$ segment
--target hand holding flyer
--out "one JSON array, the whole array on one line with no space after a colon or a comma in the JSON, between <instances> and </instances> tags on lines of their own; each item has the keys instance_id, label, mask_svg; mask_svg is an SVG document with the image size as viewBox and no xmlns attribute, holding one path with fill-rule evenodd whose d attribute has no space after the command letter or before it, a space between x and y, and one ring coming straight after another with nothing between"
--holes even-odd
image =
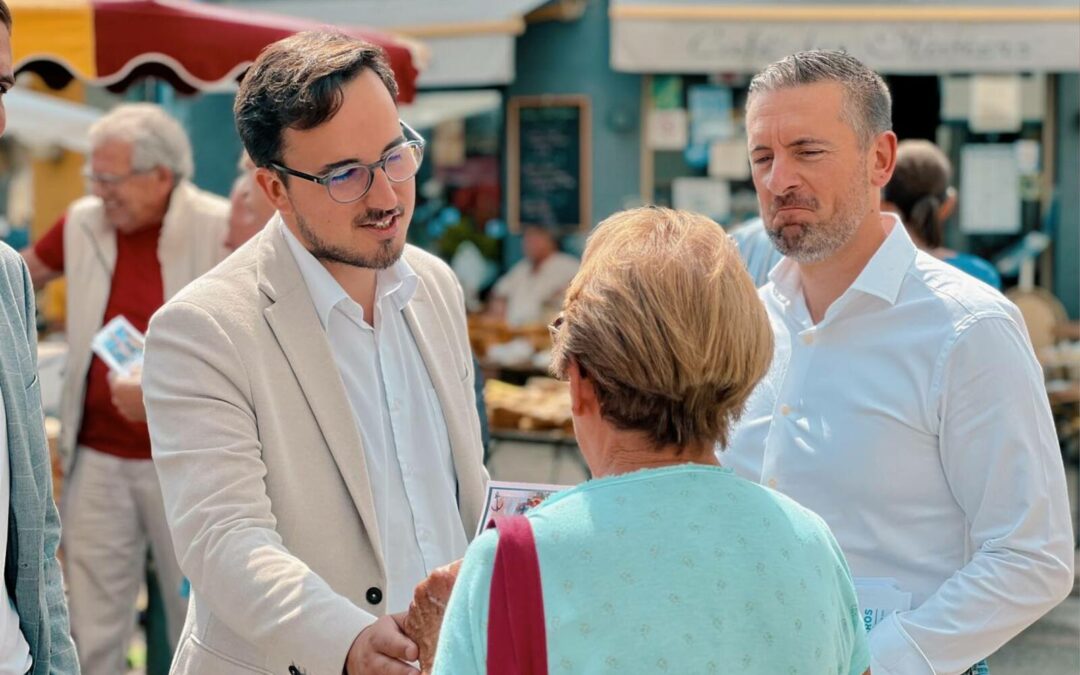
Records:
<instances>
[{"instance_id":1,"label":"hand holding flyer","mask_svg":"<svg viewBox=\"0 0 1080 675\"><path fill-rule=\"evenodd\" d=\"M125 377L132 375L142 364L145 339L143 334L139 331L123 316L117 316L106 324L92 339L92 348L95 354L105 362L113 372Z\"/></svg>"},{"instance_id":2,"label":"hand holding flyer","mask_svg":"<svg viewBox=\"0 0 1080 675\"><path fill-rule=\"evenodd\" d=\"M910 592L901 591L897 580L892 578L879 578L863 577L853 579L858 599L861 617L866 631L870 632L875 626L894 612L910 610L912 596Z\"/></svg>"},{"instance_id":3,"label":"hand holding flyer","mask_svg":"<svg viewBox=\"0 0 1080 675\"><path fill-rule=\"evenodd\" d=\"M430 673L444 613L461 565L460 560L437 569L416 587L413 600L404 623L405 633L419 646L421 673ZM489 481L484 511L477 528L477 537L483 530L495 515L520 515L535 507L553 493L567 488L567 486L541 484Z\"/></svg>"},{"instance_id":4,"label":"hand holding flyer","mask_svg":"<svg viewBox=\"0 0 1080 675\"><path fill-rule=\"evenodd\" d=\"M566 489L570 486L543 484L489 481L483 514L477 527L476 536L480 535L495 515L521 515L543 502L547 497L556 492Z\"/></svg>"}]
</instances>

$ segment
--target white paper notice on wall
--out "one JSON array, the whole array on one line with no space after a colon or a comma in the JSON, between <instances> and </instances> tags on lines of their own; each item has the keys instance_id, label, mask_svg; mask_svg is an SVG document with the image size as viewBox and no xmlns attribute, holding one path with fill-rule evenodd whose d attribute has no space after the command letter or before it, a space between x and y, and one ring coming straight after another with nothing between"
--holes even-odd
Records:
<instances>
[{"instance_id":1,"label":"white paper notice on wall","mask_svg":"<svg viewBox=\"0 0 1080 675\"><path fill-rule=\"evenodd\" d=\"M1022 78L1018 75L977 75L972 77L969 116L969 127L973 132L982 133L1015 132L1021 130L1023 119L1022 90Z\"/></svg>"},{"instance_id":2,"label":"white paper notice on wall","mask_svg":"<svg viewBox=\"0 0 1080 675\"><path fill-rule=\"evenodd\" d=\"M1021 230L1020 170L1016 150L1012 144L970 144L963 147L961 153L961 179L959 203L961 231L972 234L1015 234Z\"/></svg>"},{"instance_id":3,"label":"white paper notice on wall","mask_svg":"<svg viewBox=\"0 0 1080 675\"><path fill-rule=\"evenodd\" d=\"M716 141L710 144L708 171L710 177L732 180L746 180L750 178L750 169L747 145L744 139L732 139L734 140Z\"/></svg>"},{"instance_id":4,"label":"white paper notice on wall","mask_svg":"<svg viewBox=\"0 0 1080 675\"><path fill-rule=\"evenodd\" d=\"M681 108L673 109L654 109L649 111L649 118L647 134L648 146L654 150L682 151L688 143L689 137L689 123L686 109Z\"/></svg>"},{"instance_id":5,"label":"white paper notice on wall","mask_svg":"<svg viewBox=\"0 0 1080 675\"><path fill-rule=\"evenodd\" d=\"M1039 173L1040 163L1040 145L1038 141L1027 139L1015 141L1014 146L1017 154L1018 170L1021 175L1034 175Z\"/></svg>"},{"instance_id":6,"label":"white paper notice on wall","mask_svg":"<svg viewBox=\"0 0 1080 675\"><path fill-rule=\"evenodd\" d=\"M703 214L721 223L725 222L730 217L731 202L730 187L728 181L699 177L682 177L673 179L672 190L672 202L674 208Z\"/></svg>"}]
</instances>

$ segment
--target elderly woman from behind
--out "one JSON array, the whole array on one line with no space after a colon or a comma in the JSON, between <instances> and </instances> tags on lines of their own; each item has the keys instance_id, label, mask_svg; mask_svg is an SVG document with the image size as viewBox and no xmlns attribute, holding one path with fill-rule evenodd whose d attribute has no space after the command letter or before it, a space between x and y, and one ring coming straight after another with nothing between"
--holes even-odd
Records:
<instances>
[{"instance_id":1,"label":"elderly woman from behind","mask_svg":"<svg viewBox=\"0 0 1080 675\"><path fill-rule=\"evenodd\" d=\"M869 653L848 568L824 521L784 496L740 478L718 464L713 446L722 443L772 357L772 333L762 304L732 242L719 226L704 216L648 206L616 214L599 225L589 240L581 266L554 325L553 371L570 385L576 437L595 479L553 496L528 514L539 562L549 672L816 673L862 673L868 669ZM469 547L447 608L435 658L435 674L487 673L487 625L493 565L500 532L489 529Z\"/></svg>"}]
</instances>

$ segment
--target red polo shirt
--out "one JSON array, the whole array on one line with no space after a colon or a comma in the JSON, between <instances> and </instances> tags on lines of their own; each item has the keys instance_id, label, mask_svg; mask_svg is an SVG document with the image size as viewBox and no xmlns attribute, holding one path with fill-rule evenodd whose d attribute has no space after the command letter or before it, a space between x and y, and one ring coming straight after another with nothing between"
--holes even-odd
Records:
<instances>
[{"instance_id":1,"label":"red polo shirt","mask_svg":"<svg viewBox=\"0 0 1080 675\"><path fill-rule=\"evenodd\" d=\"M163 281L157 251L161 224L129 234L117 233L117 255L108 302L101 323L102 327L115 316L123 315L137 329L145 333L151 316L164 302ZM129 459L151 459L149 429L145 423L132 423L124 418L112 403L111 391L108 381L109 367L94 354L89 371L82 420L77 443L101 452ZM34 246L34 253L50 268L62 272L64 267L63 231L65 220L63 216ZM78 293L79 279L68 279L68 293Z\"/></svg>"}]
</instances>

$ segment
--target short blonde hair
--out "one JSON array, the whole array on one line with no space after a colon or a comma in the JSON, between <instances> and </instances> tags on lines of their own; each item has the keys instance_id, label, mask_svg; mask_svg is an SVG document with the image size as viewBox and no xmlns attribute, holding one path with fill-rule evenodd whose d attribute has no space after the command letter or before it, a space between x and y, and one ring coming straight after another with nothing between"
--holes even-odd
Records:
<instances>
[{"instance_id":1,"label":"short blonde hair","mask_svg":"<svg viewBox=\"0 0 1080 675\"><path fill-rule=\"evenodd\" d=\"M682 448L696 442L717 442L726 447L730 427L740 416L749 395L768 369L772 356L772 333L765 309L731 239L715 222L702 215L664 208L644 207L614 214L599 225L588 240L580 270L566 294L562 325L554 341L552 371L563 379L573 358L595 387L604 419L618 428L643 432L659 446L673 445Z\"/></svg>"}]
</instances>

